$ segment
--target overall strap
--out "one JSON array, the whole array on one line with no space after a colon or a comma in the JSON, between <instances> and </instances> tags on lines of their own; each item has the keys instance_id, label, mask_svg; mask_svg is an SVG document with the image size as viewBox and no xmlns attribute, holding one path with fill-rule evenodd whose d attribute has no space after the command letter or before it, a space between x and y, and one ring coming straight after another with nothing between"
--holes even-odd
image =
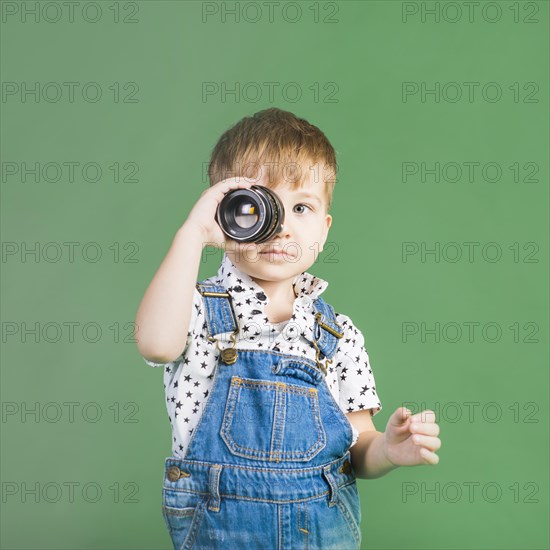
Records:
<instances>
[{"instance_id":1,"label":"overall strap","mask_svg":"<svg viewBox=\"0 0 550 550\"><path fill-rule=\"evenodd\" d=\"M196 283L196 288L203 298L208 335L209 339L214 339L218 334L231 332L237 334L239 329L231 303L231 296L223 286L210 284L205 281Z\"/></svg>"},{"instance_id":2,"label":"overall strap","mask_svg":"<svg viewBox=\"0 0 550 550\"><path fill-rule=\"evenodd\" d=\"M324 356L327 360L325 364L331 363L338 346L338 340L343 337L342 327L337 323L334 308L320 297L312 302L315 313L315 323L313 331L314 345L317 350L317 361Z\"/></svg>"}]
</instances>

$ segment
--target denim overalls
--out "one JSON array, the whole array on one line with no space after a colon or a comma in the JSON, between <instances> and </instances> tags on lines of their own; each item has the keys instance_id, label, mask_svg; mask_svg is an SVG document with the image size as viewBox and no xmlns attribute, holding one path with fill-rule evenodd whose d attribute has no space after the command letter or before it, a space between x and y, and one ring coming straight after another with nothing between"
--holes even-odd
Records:
<instances>
[{"instance_id":1,"label":"denim overalls","mask_svg":"<svg viewBox=\"0 0 550 550\"><path fill-rule=\"evenodd\" d=\"M215 370L212 389L183 459L172 457L166 458L162 493L163 513L175 550L240 550L359 549L361 540L361 510L355 475L352 468L349 449L353 437L351 425L334 399L325 381L326 368L318 359L325 357L330 361L342 336L332 307L319 297L312 303L315 310L314 344L317 354L317 362L304 357L287 355L271 350L240 350L235 346L238 329L229 294L224 287L203 282L195 285L203 297L209 339L214 342L219 334L230 333L233 345L221 353Z\"/></svg>"}]
</instances>

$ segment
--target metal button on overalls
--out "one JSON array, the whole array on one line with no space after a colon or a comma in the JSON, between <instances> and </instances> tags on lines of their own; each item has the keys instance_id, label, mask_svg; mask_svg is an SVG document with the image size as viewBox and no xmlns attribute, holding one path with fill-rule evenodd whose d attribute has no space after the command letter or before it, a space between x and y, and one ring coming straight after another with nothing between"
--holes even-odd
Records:
<instances>
[{"instance_id":1,"label":"metal button on overalls","mask_svg":"<svg viewBox=\"0 0 550 550\"><path fill-rule=\"evenodd\" d=\"M177 481L180 477L180 470L177 466L173 466L168 469L167 476L170 481Z\"/></svg>"},{"instance_id":2,"label":"metal button on overalls","mask_svg":"<svg viewBox=\"0 0 550 550\"><path fill-rule=\"evenodd\" d=\"M346 474L349 474L351 471L351 466L350 462L346 459L343 463L341 467L341 471Z\"/></svg>"}]
</instances>

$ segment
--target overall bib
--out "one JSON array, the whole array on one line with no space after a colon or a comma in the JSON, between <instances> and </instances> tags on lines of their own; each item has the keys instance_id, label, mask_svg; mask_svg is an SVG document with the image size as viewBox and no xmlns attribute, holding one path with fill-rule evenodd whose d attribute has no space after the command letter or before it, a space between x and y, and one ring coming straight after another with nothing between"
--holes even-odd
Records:
<instances>
[{"instance_id":1,"label":"overall bib","mask_svg":"<svg viewBox=\"0 0 550 550\"><path fill-rule=\"evenodd\" d=\"M349 451L353 435L351 425L332 395L325 380L326 369L318 359L325 357L330 362L336 351L341 333L332 307L319 297L312 303L315 311L314 344L317 354L317 362L305 357L282 354L274 350L240 350L234 347L238 328L229 295L223 287L202 282L195 285L203 297L209 339L214 342L219 334L232 333L233 347L223 350L216 365L212 389L183 459L171 457L165 459L162 510L175 550L240 550L359 549L361 540L361 514L359 497Z\"/></svg>"}]
</instances>

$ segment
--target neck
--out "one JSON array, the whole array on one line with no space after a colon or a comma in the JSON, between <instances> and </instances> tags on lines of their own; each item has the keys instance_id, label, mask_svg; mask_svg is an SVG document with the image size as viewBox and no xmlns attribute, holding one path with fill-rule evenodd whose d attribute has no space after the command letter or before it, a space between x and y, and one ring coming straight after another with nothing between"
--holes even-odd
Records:
<instances>
[{"instance_id":1,"label":"neck","mask_svg":"<svg viewBox=\"0 0 550 550\"><path fill-rule=\"evenodd\" d=\"M266 281L256 278L252 278L263 290L268 297L271 304L293 304L296 297L293 288L294 277L284 281Z\"/></svg>"}]
</instances>

